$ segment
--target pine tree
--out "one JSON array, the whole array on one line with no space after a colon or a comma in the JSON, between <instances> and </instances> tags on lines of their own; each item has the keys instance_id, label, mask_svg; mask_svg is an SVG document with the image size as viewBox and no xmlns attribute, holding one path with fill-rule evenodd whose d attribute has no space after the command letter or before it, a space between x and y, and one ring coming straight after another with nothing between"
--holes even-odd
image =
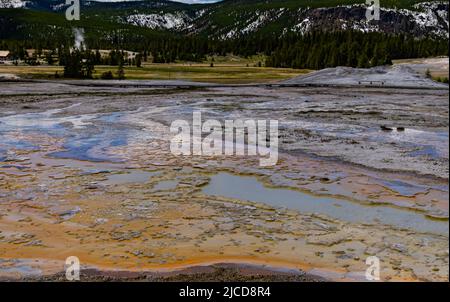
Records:
<instances>
[{"instance_id":1,"label":"pine tree","mask_svg":"<svg viewBox=\"0 0 450 302\"><path fill-rule=\"evenodd\" d=\"M367 56L364 52L359 56L358 61L358 66L356 67L361 68L368 68L369 66L369 61Z\"/></svg>"},{"instance_id":2,"label":"pine tree","mask_svg":"<svg viewBox=\"0 0 450 302\"><path fill-rule=\"evenodd\" d=\"M136 67L140 68L142 64L142 56L140 53L136 55L135 62Z\"/></svg>"},{"instance_id":3,"label":"pine tree","mask_svg":"<svg viewBox=\"0 0 450 302\"><path fill-rule=\"evenodd\" d=\"M118 68L117 75L119 80L121 80L125 79L125 74L123 60L124 59L120 58L118 64Z\"/></svg>"}]
</instances>

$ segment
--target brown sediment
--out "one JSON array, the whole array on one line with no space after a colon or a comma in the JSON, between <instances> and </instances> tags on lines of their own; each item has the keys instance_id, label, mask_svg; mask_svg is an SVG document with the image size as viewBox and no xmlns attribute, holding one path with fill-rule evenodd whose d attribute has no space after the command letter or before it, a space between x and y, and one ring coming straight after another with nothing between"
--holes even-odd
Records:
<instances>
[{"instance_id":1,"label":"brown sediment","mask_svg":"<svg viewBox=\"0 0 450 302\"><path fill-rule=\"evenodd\" d=\"M271 267L252 264L228 263L215 263L188 267L175 270L166 271L139 271L101 270L89 268L80 271L80 281L89 282L121 281L144 282L148 281L155 282L244 282L250 281L255 282L323 282L330 281L325 278L309 274L299 270L290 270L283 268ZM23 278L19 280L26 281L68 281L64 272L43 276Z\"/></svg>"},{"instance_id":2,"label":"brown sediment","mask_svg":"<svg viewBox=\"0 0 450 302\"><path fill-rule=\"evenodd\" d=\"M76 255L83 264L103 270L146 271L151 270L175 270L183 267L224 262L241 262L301 269L306 272L316 269L325 268L334 272L326 274L328 279L337 280L360 279L366 267L363 257L375 252L379 255L387 252L393 264L388 264L385 274L387 280L402 280L417 279L414 269L421 267L427 271L426 277L433 276L434 280L447 279L445 271L434 272L433 269L443 255L427 261L410 256L411 251L420 252L423 256L444 250L448 243L445 237L392 229L381 226L364 226L347 223L320 216L303 214L288 210L277 210L265 205L202 195L197 188L196 181L209 173L190 172L179 179L182 184L168 194L152 191L152 186L162 180L173 177L171 166L159 166L159 170L166 171L162 175L153 177L146 183L104 187L100 184L105 175L98 173L83 175L76 168L54 165L51 170L44 166L35 167L32 175L24 176L30 179L7 177L8 188L23 189L37 183L44 184L51 182L47 192L33 192L34 199L11 200L2 206L0 249L2 259L42 259L63 261L70 256ZM428 245L416 250L423 240L427 240ZM62 176L52 180L48 174ZM31 157L45 163L45 158ZM405 241L413 233L414 238ZM45 272L45 264L39 268ZM94 188L87 186L95 182Z\"/></svg>"},{"instance_id":3,"label":"brown sediment","mask_svg":"<svg viewBox=\"0 0 450 302\"><path fill-rule=\"evenodd\" d=\"M209 182L211 176L221 171L227 171L239 175L253 175L268 187L293 189L316 196L338 197L359 204L377 204L418 211L417 214L448 218L448 193L435 187L446 185L445 181L392 172L376 171L303 155L281 154L278 165L270 168L259 167L257 158L193 157L175 157L170 153L168 145L167 116L154 117L156 121L141 120L136 113L129 122L159 134L149 142L140 138L129 141L125 146L108 147L107 153L122 158L124 162L93 162L68 159L56 159L48 154L63 150L64 139L57 139L43 133L15 133L18 140L31 141L39 146L39 151L9 150L15 155L0 167L0 278L15 275L39 280L41 276L57 279L67 257L77 256L85 268L99 271L94 276L113 271L146 273L157 272L176 272L182 269L199 266L211 267L221 263L264 265L300 270L312 276L320 275L331 281L362 280L366 269L365 259L375 254L382 261L381 274L383 281L422 280L448 281L448 235L429 233L376 224L353 223L315 214L277 208L252 202L202 194L202 187ZM110 175L125 174L131 171L154 171L159 173L144 181L108 185L104 184ZM400 194L382 182L387 179L394 179L409 183L418 183L426 189L409 195ZM155 185L165 180L176 180L177 186L167 190L156 190ZM21 265L34 267L41 272L32 276L20 269Z\"/></svg>"}]
</instances>

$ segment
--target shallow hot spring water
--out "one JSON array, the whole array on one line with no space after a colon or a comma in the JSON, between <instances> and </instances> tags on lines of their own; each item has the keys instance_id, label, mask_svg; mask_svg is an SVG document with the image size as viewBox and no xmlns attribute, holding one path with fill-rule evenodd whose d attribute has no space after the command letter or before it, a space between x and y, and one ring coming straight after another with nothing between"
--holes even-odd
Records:
<instances>
[{"instance_id":1,"label":"shallow hot spring water","mask_svg":"<svg viewBox=\"0 0 450 302\"><path fill-rule=\"evenodd\" d=\"M316 196L291 189L281 188L270 188L266 187L258 180L254 177L233 175L228 173L219 173L211 177L211 181L203 190L204 194L263 203L276 207L282 207L297 210L303 213L314 213L323 214L343 221L373 224L391 225L395 227L403 228L413 230L419 232L427 232L444 235L448 235L449 231L449 226L448 221L442 221L430 219L420 213L408 210L404 210L387 206L373 206L360 204L342 199L331 197Z\"/></svg>"},{"instance_id":2,"label":"shallow hot spring water","mask_svg":"<svg viewBox=\"0 0 450 302\"><path fill-rule=\"evenodd\" d=\"M150 172L137 170L133 170L126 173L124 173L108 175L106 180L101 182L104 185L119 185L131 183L144 183L146 182L152 177L159 174L158 172Z\"/></svg>"},{"instance_id":3,"label":"shallow hot spring water","mask_svg":"<svg viewBox=\"0 0 450 302\"><path fill-rule=\"evenodd\" d=\"M429 219L421 213L387 206L371 206L356 203L334 197L321 197L286 188L267 188L254 177L246 177L225 173L220 173L213 176L210 182L203 190L205 194L264 203L276 207L285 207L305 213L318 213L344 221L372 224L380 224L409 229L420 232L427 232L448 235L449 231L448 221L441 221ZM0 119L1 124L0 133L0 160L5 160L7 150L13 147L29 149L35 146L28 146L26 141L17 140L15 136L9 137L9 133L20 132L25 134L39 131L53 136L69 138L64 145L66 150L49 154L53 158L65 159L67 164L68 159L87 161L95 166L104 161L115 162L116 160L104 151L110 147L125 145L129 143L128 139L138 134L135 129L119 126L122 113L82 115L74 117L54 116L63 109L55 109L40 113L30 113L4 117ZM132 183L145 183L156 173L145 171L127 171L123 173L115 173L108 176L103 185L116 185ZM154 190L173 190L177 185L177 181L162 181L154 186ZM413 194L411 187L396 183L390 185L406 194ZM72 123L71 128L64 125L68 122Z\"/></svg>"}]
</instances>

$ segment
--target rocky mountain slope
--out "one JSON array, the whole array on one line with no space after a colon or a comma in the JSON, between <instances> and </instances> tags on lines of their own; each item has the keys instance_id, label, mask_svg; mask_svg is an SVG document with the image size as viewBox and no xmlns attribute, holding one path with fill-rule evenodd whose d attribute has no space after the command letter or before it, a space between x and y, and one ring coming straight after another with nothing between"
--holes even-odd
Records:
<instances>
[{"instance_id":1,"label":"rocky mountain slope","mask_svg":"<svg viewBox=\"0 0 450 302\"><path fill-rule=\"evenodd\" d=\"M277 0L273 1L257 0L226 0L219 3L190 5L165 0L143 1L109 2L82 1L82 22L96 23L99 27L104 22L118 26L130 25L152 30L168 31L190 35L201 35L223 39L229 39L256 33L265 33L283 35L292 32L303 33L318 29L330 31L351 29L366 32L406 33L419 37L425 36L430 37L448 38L449 27L448 20L448 1L423 2L411 0L383 1L379 21L367 21L365 16L367 7L362 1L348 0ZM63 0L26 1L18 0L0 0L0 27L2 21L9 20L23 29L30 23L55 22L46 18L38 18L43 14L57 14L62 18L66 6ZM21 17L13 11L25 9L33 13L33 18L16 20Z\"/></svg>"}]
</instances>

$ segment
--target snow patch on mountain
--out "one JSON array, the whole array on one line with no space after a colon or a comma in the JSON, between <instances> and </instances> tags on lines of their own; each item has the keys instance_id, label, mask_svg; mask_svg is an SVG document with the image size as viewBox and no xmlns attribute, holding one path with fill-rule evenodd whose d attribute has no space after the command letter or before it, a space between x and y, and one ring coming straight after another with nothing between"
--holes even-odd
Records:
<instances>
[{"instance_id":1,"label":"snow patch on mountain","mask_svg":"<svg viewBox=\"0 0 450 302\"><path fill-rule=\"evenodd\" d=\"M132 24L138 26L145 27L153 29L170 29L181 30L185 29L190 24L191 18L183 13L179 12L177 13L151 14L134 14L126 17L126 23Z\"/></svg>"},{"instance_id":2,"label":"snow patch on mountain","mask_svg":"<svg viewBox=\"0 0 450 302\"><path fill-rule=\"evenodd\" d=\"M60 11L64 8L68 6L65 3L64 1L63 3L55 4L51 5L51 9L54 11Z\"/></svg>"},{"instance_id":3,"label":"snow patch on mountain","mask_svg":"<svg viewBox=\"0 0 450 302\"><path fill-rule=\"evenodd\" d=\"M27 2L28 1L16 0L0 0L0 8L22 8L26 6Z\"/></svg>"},{"instance_id":4,"label":"snow patch on mountain","mask_svg":"<svg viewBox=\"0 0 450 302\"><path fill-rule=\"evenodd\" d=\"M401 10L394 9L390 9L382 8L380 12L394 12L408 17L416 26L425 31L428 31L436 36L449 38L448 7L448 2L434 1L436 2L424 2L416 4L413 7L417 10L399 9ZM442 26L444 24L447 26Z\"/></svg>"},{"instance_id":5,"label":"snow patch on mountain","mask_svg":"<svg viewBox=\"0 0 450 302\"><path fill-rule=\"evenodd\" d=\"M324 21L323 16L330 16L344 14L351 16L347 18L335 18L333 22L334 26L343 30L351 29L366 32L370 32L383 31L388 23L390 23L392 19L397 20L402 17L408 20L410 28L432 36L449 38L448 2L435 1L433 2L424 2L414 5L414 10L390 8L380 8L381 21L368 21L365 17L365 6L361 4L338 6L331 8L320 8L301 10L298 11L298 17L301 21L293 26L288 30L284 30L285 33L289 31L298 32L303 34L309 32L310 30L320 28ZM355 9L359 9L359 14L355 13ZM340 13L335 11L340 9Z\"/></svg>"},{"instance_id":6,"label":"snow patch on mountain","mask_svg":"<svg viewBox=\"0 0 450 302\"><path fill-rule=\"evenodd\" d=\"M229 16L234 18L236 21L231 28L224 28L221 32L220 39L224 40L229 39L235 38L241 35L249 34L257 31L262 28L266 25L270 23L275 22L285 13L286 9L284 8L280 8L278 9L272 9L263 11L257 10L251 14L242 15L238 13Z\"/></svg>"},{"instance_id":7,"label":"snow patch on mountain","mask_svg":"<svg viewBox=\"0 0 450 302\"><path fill-rule=\"evenodd\" d=\"M285 9L283 8L278 9L280 10L274 10L262 11L264 12L257 11L255 12L256 16L256 20L255 20L251 22L244 28L241 31L242 34L250 33L255 31L261 27L269 22L273 22L277 20L283 13Z\"/></svg>"},{"instance_id":8,"label":"snow patch on mountain","mask_svg":"<svg viewBox=\"0 0 450 302\"><path fill-rule=\"evenodd\" d=\"M293 27L293 31L302 33L303 34L304 34L310 31L312 23L311 22L309 18L306 18L301 21L301 22L297 24Z\"/></svg>"}]
</instances>

